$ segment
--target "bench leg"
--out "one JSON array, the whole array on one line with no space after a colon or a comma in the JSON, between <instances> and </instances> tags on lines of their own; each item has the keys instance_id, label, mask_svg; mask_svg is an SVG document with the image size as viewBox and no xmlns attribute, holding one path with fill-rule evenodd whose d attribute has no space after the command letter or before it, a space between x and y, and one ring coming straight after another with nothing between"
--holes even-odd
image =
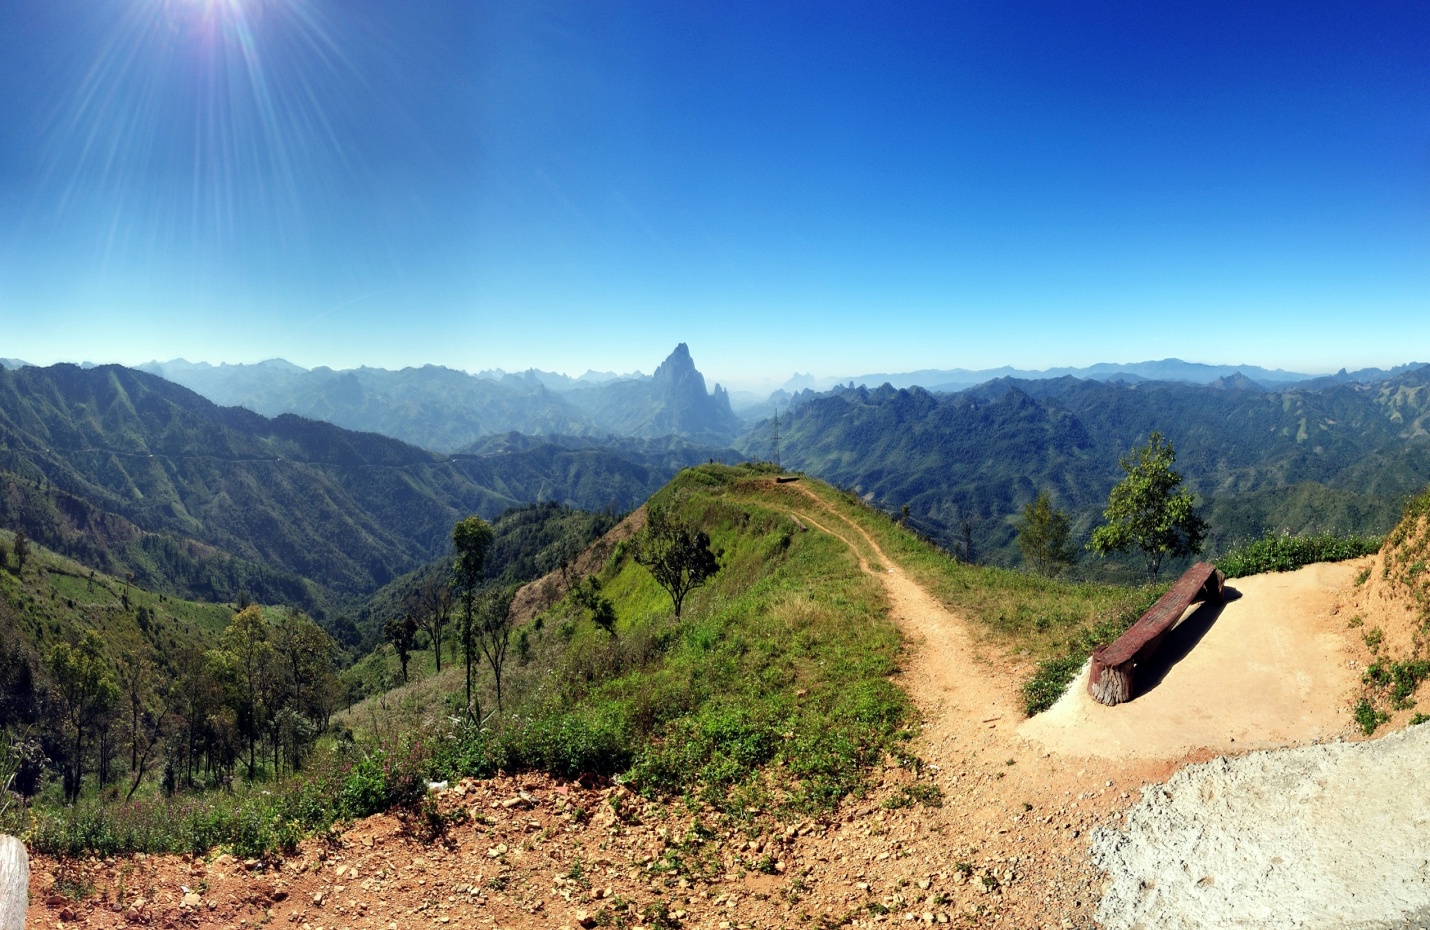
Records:
<instances>
[{"instance_id":1,"label":"bench leg","mask_svg":"<svg viewBox=\"0 0 1430 930\"><path fill-rule=\"evenodd\" d=\"M1132 669L1130 664L1118 666L1107 666L1102 664L1098 655L1094 654L1089 676L1088 691L1093 698L1104 705L1113 706L1130 700L1132 693Z\"/></svg>"}]
</instances>

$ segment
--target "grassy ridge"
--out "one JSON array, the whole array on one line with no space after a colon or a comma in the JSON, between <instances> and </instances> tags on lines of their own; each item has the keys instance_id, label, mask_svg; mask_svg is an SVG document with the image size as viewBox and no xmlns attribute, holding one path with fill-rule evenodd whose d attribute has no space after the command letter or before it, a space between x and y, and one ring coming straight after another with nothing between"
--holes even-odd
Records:
<instances>
[{"instance_id":1,"label":"grassy ridge","mask_svg":"<svg viewBox=\"0 0 1430 930\"><path fill-rule=\"evenodd\" d=\"M545 690L531 689L502 727L445 734L435 740L433 770L448 775L484 775L500 769L537 768L569 774L585 771L626 774L637 788L654 795L690 794L737 816L753 810L824 808L860 786L867 769L895 747L909 708L906 697L886 679L896 670L900 638L886 616L881 586L863 573L844 544L819 532L802 531L786 514L738 490L742 481L763 473L757 466L704 466L684 472L654 499L704 526L721 555L721 570L708 586L693 593L679 622L672 617L669 598L620 546L599 577L619 619L614 638L595 626L570 601L559 604L526 631L533 654L550 653L549 675L535 659L526 679L558 682Z\"/></svg>"},{"instance_id":2,"label":"grassy ridge","mask_svg":"<svg viewBox=\"0 0 1430 930\"><path fill-rule=\"evenodd\" d=\"M972 620L971 630L992 652L1027 658L1033 669L1022 686L1026 712L1031 715L1048 708L1062 693L1092 650L1119 637L1161 594L1167 585L1125 586L1091 582L1066 582L1047 579L1029 572L960 563L947 552L906 531L883 512L864 505L857 497L815 481L802 484L826 505L864 529L890 557L951 610ZM821 520L817 507L802 491L786 487L773 490L787 506ZM866 558L875 559L874 553L865 546Z\"/></svg>"}]
</instances>

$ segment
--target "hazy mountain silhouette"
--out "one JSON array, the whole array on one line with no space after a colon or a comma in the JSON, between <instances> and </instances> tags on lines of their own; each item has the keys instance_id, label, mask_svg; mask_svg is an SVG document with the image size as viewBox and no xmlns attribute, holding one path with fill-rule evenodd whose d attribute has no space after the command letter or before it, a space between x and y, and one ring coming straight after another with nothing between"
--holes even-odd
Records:
<instances>
[{"instance_id":1,"label":"hazy mountain silhouette","mask_svg":"<svg viewBox=\"0 0 1430 930\"><path fill-rule=\"evenodd\" d=\"M533 369L522 373L486 372L476 376L435 365L393 371L366 367L339 371L323 367L307 370L278 359L251 365L212 365L181 360L145 363L140 369L181 384L222 405L241 406L268 416L292 413L357 430L380 433L435 451L450 452L465 448L483 437L518 432L532 435L657 437L672 435L724 446L743 428L721 387L710 393L682 343L651 377L606 378L589 372L578 379Z\"/></svg>"},{"instance_id":2,"label":"hazy mountain silhouette","mask_svg":"<svg viewBox=\"0 0 1430 930\"><path fill-rule=\"evenodd\" d=\"M696 368L686 345L682 342L657 368L650 379L614 381L565 396L614 435L650 438L672 435L689 438L717 445L729 444L744 426L731 409L728 394L717 384L712 392L707 391L704 377Z\"/></svg>"}]
</instances>

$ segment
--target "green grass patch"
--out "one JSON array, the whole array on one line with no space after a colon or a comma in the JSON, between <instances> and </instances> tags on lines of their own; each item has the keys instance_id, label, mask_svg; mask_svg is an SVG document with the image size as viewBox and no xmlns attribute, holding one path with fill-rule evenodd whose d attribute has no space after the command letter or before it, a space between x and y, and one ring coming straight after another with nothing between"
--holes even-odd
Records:
<instances>
[{"instance_id":1,"label":"green grass patch","mask_svg":"<svg viewBox=\"0 0 1430 930\"><path fill-rule=\"evenodd\" d=\"M1032 716L1049 708L1059 700L1085 663L1086 658L1074 653L1045 660L1039 663L1032 677L1025 681L1021 690L1027 715Z\"/></svg>"},{"instance_id":2,"label":"green grass patch","mask_svg":"<svg viewBox=\"0 0 1430 930\"><path fill-rule=\"evenodd\" d=\"M1260 538L1234 547L1216 560L1216 566L1228 578L1236 578L1269 572L1290 571L1313 563L1341 561L1373 554L1379 550L1383 538L1356 534L1297 534L1268 532Z\"/></svg>"},{"instance_id":3,"label":"green grass patch","mask_svg":"<svg viewBox=\"0 0 1430 930\"><path fill-rule=\"evenodd\" d=\"M188 853L202 855L217 847L242 857L259 857L292 850L302 838L348 820L396 807L415 809L426 794L427 756L419 745L410 745L405 752L365 751L349 742L316 755L307 771L282 781L250 785L233 792L219 790L168 797L154 793L121 804L89 796L72 806L42 804L9 812L0 826L21 836L32 851L64 858L117 856L138 853Z\"/></svg>"},{"instance_id":4,"label":"green grass patch","mask_svg":"<svg viewBox=\"0 0 1430 930\"><path fill-rule=\"evenodd\" d=\"M1430 674L1430 661L1422 660L1391 661L1380 659L1368 666L1362 677L1364 685L1386 692L1390 699L1393 708L1398 710L1409 707L1419 687Z\"/></svg>"},{"instance_id":5,"label":"green grass patch","mask_svg":"<svg viewBox=\"0 0 1430 930\"><path fill-rule=\"evenodd\" d=\"M944 794L936 784L919 782L911 785L902 785L898 791L884 800L881 805L884 809L898 809L916 806L933 807L942 807L944 802Z\"/></svg>"}]
</instances>

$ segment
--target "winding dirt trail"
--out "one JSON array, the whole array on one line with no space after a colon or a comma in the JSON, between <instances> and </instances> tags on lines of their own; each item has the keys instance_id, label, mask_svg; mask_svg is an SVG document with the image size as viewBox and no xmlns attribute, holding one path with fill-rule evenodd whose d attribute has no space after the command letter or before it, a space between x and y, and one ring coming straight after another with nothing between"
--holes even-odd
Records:
<instances>
[{"instance_id":1,"label":"winding dirt trail","mask_svg":"<svg viewBox=\"0 0 1430 930\"><path fill-rule=\"evenodd\" d=\"M1006 676L997 674L975 648L967 630L967 620L952 613L885 554L876 541L861 527L832 510L814 494L801 487L800 491L819 506L827 521L818 522L806 515L806 519L820 530L843 541L856 556L862 571L879 578L884 587L893 620L913 643L908 666L900 680L925 717L926 732L946 740L962 733L966 736L993 734L981 741L992 747L1003 741L994 737L1016 724L1020 716L1017 690ZM861 550L866 547L880 563L876 569ZM855 534L864 546L856 545L847 534ZM972 721L979 725L970 731L962 725ZM844 532L829 528L836 520Z\"/></svg>"},{"instance_id":2,"label":"winding dirt trail","mask_svg":"<svg viewBox=\"0 0 1430 930\"><path fill-rule=\"evenodd\" d=\"M911 644L898 683L908 691L923 720L918 750L944 797L943 806L918 811L922 827L900 843L901 859L918 863L931 874L953 874L971 867L979 877L971 901L960 909L961 916L1014 926L1039 926L1056 917L1053 926L1089 926L1100 891L1100 877L1089 867L1087 828L1128 803L1138 787L1164 778L1176 767L1161 759L1119 760L1063 756L1021 737L1017 729L1024 719L1016 683L979 653L969 632L969 622L931 595L885 553L871 535L804 488L797 489L818 509L819 519L802 510L801 518L850 546L862 570L882 581L892 617ZM830 879L850 881L844 872L836 872Z\"/></svg>"}]
</instances>

